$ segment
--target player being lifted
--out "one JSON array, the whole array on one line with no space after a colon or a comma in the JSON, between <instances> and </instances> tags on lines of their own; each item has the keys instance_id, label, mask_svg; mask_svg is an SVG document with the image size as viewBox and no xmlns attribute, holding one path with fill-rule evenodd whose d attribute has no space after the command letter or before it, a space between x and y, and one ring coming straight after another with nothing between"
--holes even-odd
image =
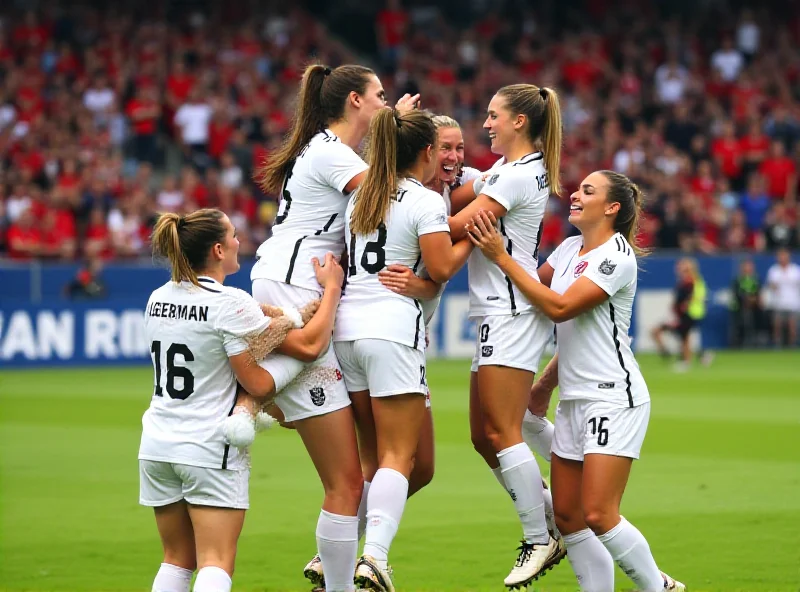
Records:
<instances>
[{"instance_id":1,"label":"player being lifted","mask_svg":"<svg viewBox=\"0 0 800 592\"><path fill-rule=\"evenodd\" d=\"M155 370L155 385L152 400L142 419L143 430L139 452L140 504L153 507L165 557L152 586L154 592L188 592L194 570L199 569L193 589L197 592L230 591L238 539L248 504L249 467L247 454L225 443L222 425L237 401L237 381L259 402L274 396L289 380L285 365L272 358L256 363L278 346L285 355L314 360L329 344L343 273L331 255L322 268L316 265L317 279L326 289L318 311L301 330L291 330L295 322L286 317L268 318L249 293L222 285L226 276L237 271L239 242L229 219L220 210L202 209L185 216L162 214L155 227L152 239L154 254L169 260L172 279L152 293L145 312L145 330ZM317 308L314 302L304 313Z\"/></svg>"},{"instance_id":2,"label":"player being lifted","mask_svg":"<svg viewBox=\"0 0 800 592\"><path fill-rule=\"evenodd\" d=\"M367 153L370 166L364 181L351 199L346 212L348 258L346 290L337 313L334 344L353 401L369 398L377 448L377 468L366 499L366 542L356 570L356 584L362 588L386 592L394 590L387 562L389 549L396 534L406 502L414 457L426 416L425 397L427 393L424 312L418 300L389 291L378 279L378 272L388 265L399 264L416 269L423 262L432 281L442 284L463 265L472 247L468 240L452 246L444 203L441 196L423 187L436 171L436 131L430 116L417 110L404 114L388 109L379 111L372 122Z\"/></svg>"},{"instance_id":3,"label":"player being lifted","mask_svg":"<svg viewBox=\"0 0 800 592\"><path fill-rule=\"evenodd\" d=\"M583 591L598 592L614 590L614 561L643 592L682 591L687 588L659 570L643 535L618 512L633 460L639 457L650 414L649 391L630 347L628 335L637 283L637 254L641 254L635 243L642 198L639 188L623 175L610 171L597 171L588 176L571 198L569 221L581 231L581 235L566 239L539 269L538 277L516 262L507 251L504 238L494 227L495 217L491 212L479 212L470 234L473 241L541 312L557 323L559 404L556 413L551 472L556 520L568 552L568 557Z\"/></svg>"},{"instance_id":4,"label":"player being lifted","mask_svg":"<svg viewBox=\"0 0 800 592\"><path fill-rule=\"evenodd\" d=\"M258 260L252 271L253 295L259 302L299 307L319 298L321 287L309 262L312 257L322 258L327 251L341 254L344 250L344 216L348 196L364 177L367 165L355 152L368 130L371 119L385 107L385 93L380 81L371 69L356 65L345 65L332 69L319 65L311 65L305 71L298 97L298 107L285 143L267 162L261 172L261 182L266 192L282 196L272 236L257 251ZM362 495L363 482L350 402L333 349L329 347L319 359L309 365L275 400L286 422L293 422L314 464L324 488L325 495L316 530L320 558L306 566L306 574L315 578L317 569L327 563L328 590L343 590L352 585L357 547L357 512ZM400 110L411 110L419 97L404 96L397 104Z\"/></svg>"},{"instance_id":5,"label":"player being lifted","mask_svg":"<svg viewBox=\"0 0 800 592\"><path fill-rule=\"evenodd\" d=\"M553 322L537 311L501 270L478 252L473 252L469 260L470 316L477 324L476 354L472 362L470 388L470 424L473 443L513 501L523 528L523 538L515 564L505 581L507 587L524 586L564 558L563 546L550 533L545 512L545 496L540 471L531 450L523 441L522 427L531 388L541 355L553 332ZM559 100L554 90L527 84L504 86L492 97L484 127L489 133L492 151L502 157L485 176L470 182L477 197L449 220L454 240L465 236L465 226L480 209L493 212L501 222L501 230L508 255L535 277L543 216L550 193L560 193L559 170L562 128Z\"/></svg>"}]
</instances>

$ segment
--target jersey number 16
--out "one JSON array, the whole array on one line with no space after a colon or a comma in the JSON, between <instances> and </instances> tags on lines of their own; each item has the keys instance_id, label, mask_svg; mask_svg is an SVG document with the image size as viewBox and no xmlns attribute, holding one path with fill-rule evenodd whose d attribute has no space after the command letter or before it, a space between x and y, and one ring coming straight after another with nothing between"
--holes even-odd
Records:
<instances>
[{"instance_id":1,"label":"jersey number 16","mask_svg":"<svg viewBox=\"0 0 800 592\"><path fill-rule=\"evenodd\" d=\"M171 343L166 352L166 391L172 399L186 400L194 391L194 377L190 369L184 366L175 366L176 355L182 355L184 362L194 361L194 355L185 344ZM152 341L151 346L155 369L155 383L154 396L163 396L163 389L161 385L161 376L162 372L161 361L162 341ZM175 378L182 378L182 388L176 389Z\"/></svg>"}]
</instances>

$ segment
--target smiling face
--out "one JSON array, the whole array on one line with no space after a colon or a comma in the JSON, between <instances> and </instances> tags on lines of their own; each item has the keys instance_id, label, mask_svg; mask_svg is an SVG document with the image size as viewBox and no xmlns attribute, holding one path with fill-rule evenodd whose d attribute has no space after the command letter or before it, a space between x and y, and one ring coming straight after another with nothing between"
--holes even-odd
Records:
<instances>
[{"instance_id":1,"label":"smiling face","mask_svg":"<svg viewBox=\"0 0 800 592\"><path fill-rule=\"evenodd\" d=\"M506 100L503 96L495 94L489 104L487 111L487 118L483 126L488 132L491 143L491 149L492 153L503 156L513 144L518 129L522 127L525 119L524 115L513 114L509 111Z\"/></svg>"},{"instance_id":2,"label":"smiling face","mask_svg":"<svg viewBox=\"0 0 800 592\"><path fill-rule=\"evenodd\" d=\"M438 129L437 134L438 141L437 162L435 173L439 180L446 184L452 184L456 179L458 172L464 161L464 140L460 128L452 127L443 127Z\"/></svg>"},{"instance_id":3,"label":"smiling face","mask_svg":"<svg viewBox=\"0 0 800 592\"><path fill-rule=\"evenodd\" d=\"M620 204L616 202L610 203L607 200L610 183L606 177L601 172L594 172L583 180L578 190L571 195L569 221L578 228L582 229L597 225L607 218L613 223L613 218L619 210Z\"/></svg>"}]
</instances>

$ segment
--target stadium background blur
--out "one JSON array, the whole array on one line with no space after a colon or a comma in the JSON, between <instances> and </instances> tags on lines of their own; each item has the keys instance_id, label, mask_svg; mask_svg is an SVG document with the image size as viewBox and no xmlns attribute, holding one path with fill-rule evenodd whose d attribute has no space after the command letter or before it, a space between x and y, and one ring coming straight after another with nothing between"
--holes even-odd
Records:
<instances>
[{"instance_id":1,"label":"stadium background blur","mask_svg":"<svg viewBox=\"0 0 800 592\"><path fill-rule=\"evenodd\" d=\"M216 205L230 214L238 229L245 260L269 234L278 196L262 194L251 173L278 144L291 119L294 97L303 66L313 58L332 66L353 61L375 67L392 101L407 91L421 91L424 107L454 116L463 126L468 164L485 169L494 162L481 126L491 93L503 84L527 81L559 90L566 124L563 181L570 193L587 172L603 167L628 173L650 196L640 238L655 254L644 262L636 326L663 321L668 309L674 256L699 254L713 305L727 306L725 293L742 256L754 257L762 282L776 247L799 248L800 210L796 200L800 151L800 1L768 0L753 4L731 0L540 0L442 0L435 2L171 0L156 4L6 0L0 8L0 590L147 590L161 553L149 511L136 506L136 445L153 378L146 345L137 342L142 309L154 275L136 275L151 266L147 239L157 212ZM661 565L696 590L796 591L800 543L798 355L796 351L720 353L712 366L680 375L652 355L639 356L653 396L651 423L641 463L637 463L623 510L647 535ZM437 436L437 474L432 485L412 500L393 554L400 590L497 590L518 535L510 506L469 444L466 401L468 361L432 360L428 373L433 391ZM305 590L299 570L313 551L313 527L321 489L296 434L283 430L260 437L253 449L252 506L241 542L235 590ZM457 358L470 348L471 335L463 324L463 278L450 286L440 339L459 338L444 353ZM570 233L564 201L552 199L543 235L544 255ZM575 590L574 575L564 564L532 588L541 591ZM231 280L246 288L246 270ZM631 588L620 572L617 589ZM36 370L7 369L30 362ZM55 365L106 366L58 369Z\"/></svg>"}]
</instances>

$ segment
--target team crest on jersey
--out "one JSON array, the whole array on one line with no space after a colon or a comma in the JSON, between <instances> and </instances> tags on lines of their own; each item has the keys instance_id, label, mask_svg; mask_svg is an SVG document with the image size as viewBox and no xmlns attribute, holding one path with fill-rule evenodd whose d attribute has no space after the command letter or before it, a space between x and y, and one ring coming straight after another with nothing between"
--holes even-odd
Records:
<instances>
[{"instance_id":1,"label":"team crest on jersey","mask_svg":"<svg viewBox=\"0 0 800 592\"><path fill-rule=\"evenodd\" d=\"M610 259L606 259L599 265L598 270L599 272L605 275L611 275L614 271L617 265L617 264L612 262Z\"/></svg>"},{"instance_id":2,"label":"team crest on jersey","mask_svg":"<svg viewBox=\"0 0 800 592\"><path fill-rule=\"evenodd\" d=\"M498 180L499 176L499 174L494 174L488 178L487 183L488 185L492 185Z\"/></svg>"},{"instance_id":3,"label":"team crest on jersey","mask_svg":"<svg viewBox=\"0 0 800 592\"><path fill-rule=\"evenodd\" d=\"M577 278L583 273L588 266L588 262L586 261L582 261L575 266L574 273L574 277Z\"/></svg>"},{"instance_id":4,"label":"team crest on jersey","mask_svg":"<svg viewBox=\"0 0 800 592\"><path fill-rule=\"evenodd\" d=\"M325 401L325 395L323 387L314 387L309 390L311 396L311 400L314 405L319 407L324 405Z\"/></svg>"},{"instance_id":5,"label":"team crest on jersey","mask_svg":"<svg viewBox=\"0 0 800 592\"><path fill-rule=\"evenodd\" d=\"M482 346L482 357L491 357L493 353L493 346Z\"/></svg>"},{"instance_id":6,"label":"team crest on jersey","mask_svg":"<svg viewBox=\"0 0 800 592\"><path fill-rule=\"evenodd\" d=\"M343 378L343 376L340 370L339 369L335 369L335 377L337 382L342 380Z\"/></svg>"}]
</instances>

